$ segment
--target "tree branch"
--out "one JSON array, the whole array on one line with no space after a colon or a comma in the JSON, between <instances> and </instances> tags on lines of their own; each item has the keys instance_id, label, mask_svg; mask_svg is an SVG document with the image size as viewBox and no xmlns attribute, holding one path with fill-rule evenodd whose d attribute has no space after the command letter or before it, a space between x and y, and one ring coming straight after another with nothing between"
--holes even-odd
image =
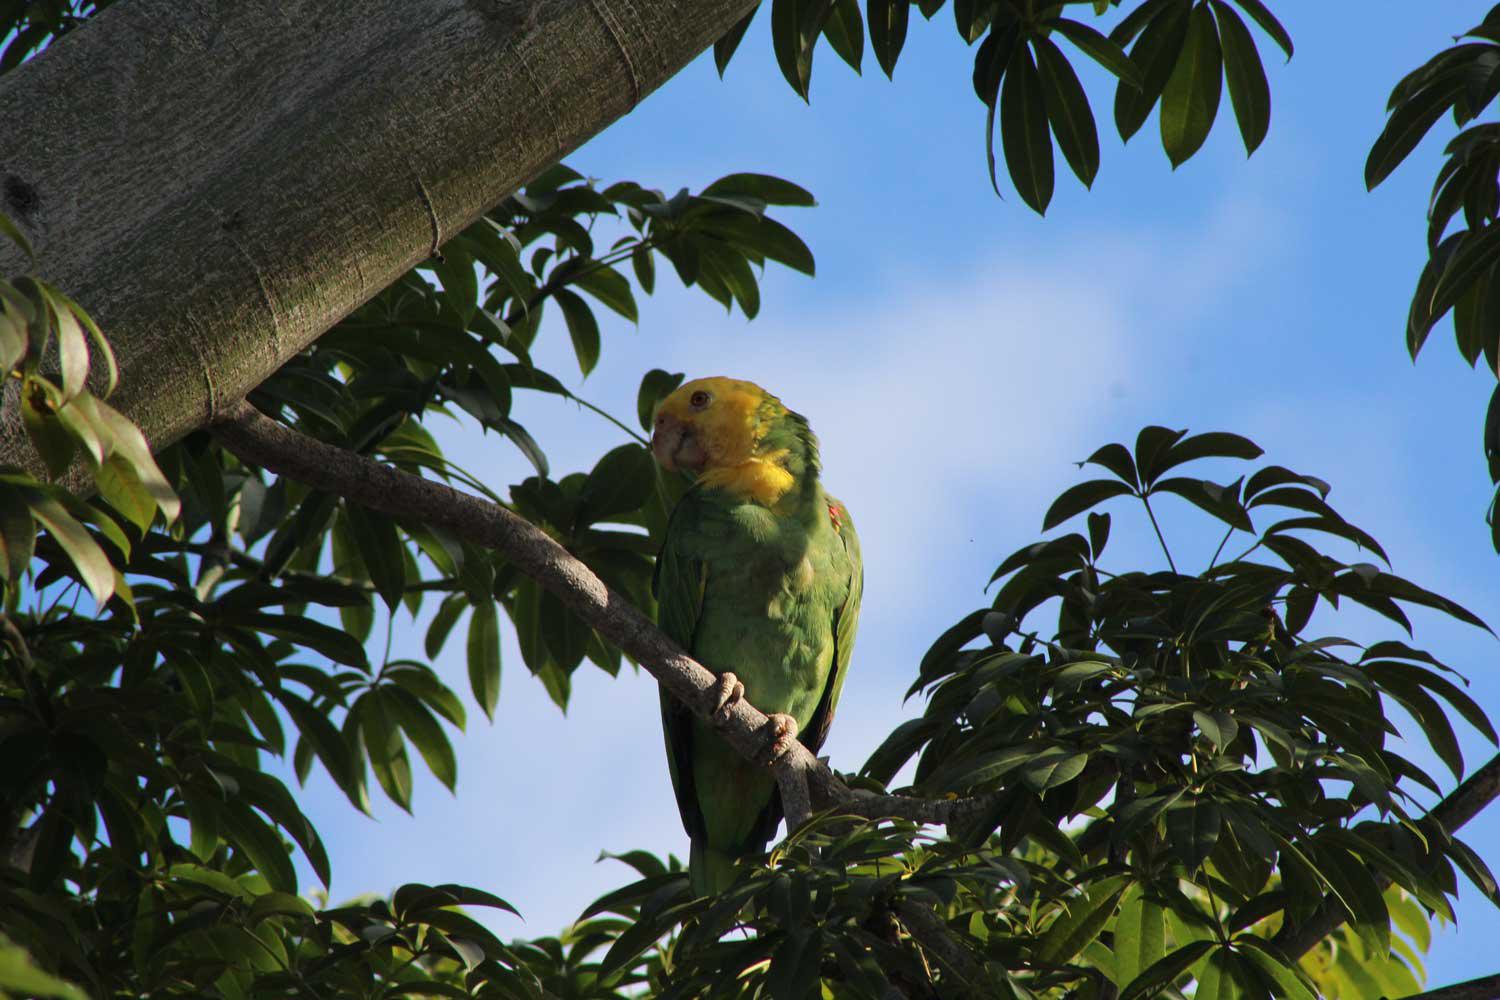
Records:
<instances>
[{"instance_id":1,"label":"tree branch","mask_svg":"<svg viewBox=\"0 0 1500 1000\"><path fill-rule=\"evenodd\" d=\"M1472 774L1427 814L1437 820L1450 835L1474 817L1500 794L1500 753ZM1330 893L1313 917L1300 926L1286 925L1273 941L1294 962L1348 920L1349 915ZM1375 879L1382 892L1391 884L1390 878L1383 873L1376 872ZM1483 995L1500 997L1500 993Z\"/></svg>"},{"instance_id":2,"label":"tree branch","mask_svg":"<svg viewBox=\"0 0 1500 1000\"><path fill-rule=\"evenodd\" d=\"M1500 996L1500 974L1456 984L1411 996L1406 1000L1497 1000Z\"/></svg>"},{"instance_id":3,"label":"tree branch","mask_svg":"<svg viewBox=\"0 0 1500 1000\"><path fill-rule=\"evenodd\" d=\"M225 447L241 459L374 510L440 527L471 543L501 552L514 565L560 599L574 614L636 660L674 696L717 729L735 750L751 761L762 758L770 728L767 716L742 698L716 718L717 676L683 651L624 597L612 590L559 543L521 517L493 503L306 436L261 414L244 400L211 429ZM944 825L984 809L994 798L989 795L960 799L932 800L851 790L804 746L794 741L790 750L771 764L781 790L789 829L795 829L815 809L835 807L842 813L873 819L903 819Z\"/></svg>"}]
</instances>

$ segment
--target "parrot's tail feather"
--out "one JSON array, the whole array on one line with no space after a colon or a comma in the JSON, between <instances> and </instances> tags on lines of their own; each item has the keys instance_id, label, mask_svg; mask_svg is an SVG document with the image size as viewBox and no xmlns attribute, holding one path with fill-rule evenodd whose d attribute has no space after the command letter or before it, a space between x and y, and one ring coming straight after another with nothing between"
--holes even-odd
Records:
<instances>
[{"instance_id":1,"label":"parrot's tail feather","mask_svg":"<svg viewBox=\"0 0 1500 1000\"><path fill-rule=\"evenodd\" d=\"M689 864L690 885L695 896L711 896L723 892L733 884L737 876L737 860L735 855L710 847L701 840L695 838L691 845Z\"/></svg>"}]
</instances>

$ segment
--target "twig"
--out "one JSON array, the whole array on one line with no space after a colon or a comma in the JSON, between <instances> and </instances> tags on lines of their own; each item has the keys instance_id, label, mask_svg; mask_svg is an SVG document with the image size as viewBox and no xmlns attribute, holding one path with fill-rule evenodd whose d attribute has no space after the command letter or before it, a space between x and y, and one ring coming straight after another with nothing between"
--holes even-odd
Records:
<instances>
[{"instance_id":1,"label":"twig","mask_svg":"<svg viewBox=\"0 0 1500 1000\"><path fill-rule=\"evenodd\" d=\"M752 761L764 752L768 717L742 698L716 720L713 715L718 701L716 676L678 647L626 598L610 589L587 567L552 538L517 515L496 504L306 436L268 418L243 401L211 428L225 447L241 459L374 510L443 528L467 541L502 552L515 567L555 595L583 621L640 663L672 694L704 720L711 721L735 750ZM790 817L806 802L802 818L814 809L837 807L840 812L871 819L899 818L923 823L946 824L987 808L994 796L933 800L852 790L795 740L789 750L772 763Z\"/></svg>"},{"instance_id":2,"label":"twig","mask_svg":"<svg viewBox=\"0 0 1500 1000\"><path fill-rule=\"evenodd\" d=\"M1407 1000L1497 1000L1500 996L1500 974L1497 974L1452 985L1410 996Z\"/></svg>"},{"instance_id":3,"label":"twig","mask_svg":"<svg viewBox=\"0 0 1500 1000\"><path fill-rule=\"evenodd\" d=\"M902 899L894 908L901 922L916 941L936 958L943 968L960 982L961 992L945 991L944 996L978 995L983 979L982 968L968 952L954 940L945 922L932 907L920 904L910 899Z\"/></svg>"}]
</instances>

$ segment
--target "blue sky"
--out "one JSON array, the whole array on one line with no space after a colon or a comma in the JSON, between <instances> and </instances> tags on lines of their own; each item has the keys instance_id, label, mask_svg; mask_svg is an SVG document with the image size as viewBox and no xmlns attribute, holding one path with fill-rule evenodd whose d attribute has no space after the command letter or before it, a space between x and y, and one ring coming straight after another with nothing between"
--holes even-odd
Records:
<instances>
[{"instance_id":1,"label":"blue sky","mask_svg":"<svg viewBox=\"0 0 1500 1000\"><path fill-rule=\"evenodd\" d=\"M1423 256L1424 210L1442 139L1430 140L1375 194L1363 190L1362 159L1382 125L1389 86L1484 13L1484 3L1403 4L1400 19L1354 15L1349 4L1277 4L1298 48L1288 65L1261 35L1274 97L1270 137L1247 162L1225 98L1214 134L1196 157L1174 172L1156 140L1155 116L1127 147L1117 141L1109 114L1112 91L1103 73L1080 68L1102 127L1103 165L1092 193L1063 173L1047 219L990 192L981 142L984 114L969 85L971 54L956 37L946 8L931 24L916 19L893 84L869 61L862 79L820 48L808 107L779 78L762 13L722 83L704 57L570 158L571 166L607 181L629 178L670 191L745 169L777 174L809 187L820 206L782 213L818 256L817 279L770 269L760 318L750 324L664 275L637 328L601 314L606 339L600 368L572 386L588 400L629 416L641 374L648 368L754 378L808 417L823 441L827 480L857 518L868 565L864 610L852 673L827 750L837 767L854 770L892 725L922 709L900 701L924 649L941 630L987 599L981 590L999 559L1037 537L1046 503L1080 476L1073 463L1107 440L1131 440L1142 424L1237 431L1258 441L1270 460L1329 479L1336 508L1384 542L1398 572L1500 622L1495 556L1482 517L1490 493L1478 436L1493 379L1462 365L1445 322L1417 366L1406 358L1401 328ZM321 774L310 780L307 806L335 858L334 899L414 880L478 884L511 899L527 917L494 922L504 935L553 934L598 894L630 878L619 863L594 864L600 850L685 851L661 748L654 681L581 668L566 719L528 676L508 635L500 707L491 725L476 710L467 733L455 737L461 775L456 797L428 777L418 781L412 818L382 800L373 821L355 814ZM585 468L623 437L616 427L562 402L522 399L517 414L547 449L556 474ZM1500 915L1465 882L1458 927L1437 937L1428 973L1435 986L1497 971L1481 945L1500 934ZM1486 634L1416 614L1417 641L1470 676L1477 701L1500 717L1499 642ZM453 457L501 490L529 473L509 444L458 426L436 427ZM1138 565L1161 558L1144 526L1116 502L1115 564ZM1500 863L1500 806L1463 831L1492 864ZM557 373L577 372L559 327L544 333L538 361ZM1364 640L1390 636L1380 625L1355 615L1327 627ZM467 691L460 640L438 662L450 685ZM426 625L400 619L397 644L415 653ZM1471 768L1494 752L1473 732L1460 732Z\"/></svg>"}]
</instances>

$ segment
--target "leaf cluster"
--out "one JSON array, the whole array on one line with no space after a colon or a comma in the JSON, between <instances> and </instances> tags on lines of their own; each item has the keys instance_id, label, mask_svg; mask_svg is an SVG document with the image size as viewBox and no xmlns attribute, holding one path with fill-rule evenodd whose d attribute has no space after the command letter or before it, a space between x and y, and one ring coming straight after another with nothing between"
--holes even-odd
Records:
<instances>
[{"instance_id":1,"label":"leaf cluster","mask_svg":"<svg viewBox=\"0 0 1500 1000\"><path fill-rule=\"evenodd\" d=\"M1451 312L1459 354L1473 367L1482 355L1490 372L1500 374L1500 240L1500 123L1481 119L1500 95L1500 8L1498 4L1451 45L1402 78L1389 94L1387 123L1373 144L1365 165L1365 182L1371 190L1384 181L1446 114L1458 130L1444 148L1444 161L1435 178L1428 207L1427 259L1420 273L1408 312L1405 330L1408 352L1415 359L1438 323ZM1483 445L1491 476L1500 498L1500 390L1497 386L1484 425ZM1500 552L1500 522L1492 508L1489 516L1493 546Z\"/></svg>"},{"instance_id":2,"label":"leaf cluster","mask_svg":"<svg viewBox=\"0 0 1500 1000\"><path fill-rule=\"evenodd\" d=\"M1101 164L1098 131L1091 104L1061 40L1115 77L1114 119L1121 140L1129 141L1159 104L1161 144L1175 168L1201 148L1215 120L1226 84L1247 154L1253 153L1267 135L1271 92L1248 17L1291 58L1293 47L1289 34L1261 0L1145 0L1120 19L1107 34L1067 14L1069 7L1090 7L1096 17L1111 11L1120 1L953 0L955 30L968 46L977 42L972 86L987 109L985 145L990 178L997 192L995 142L997 121L1004 162L1018 194L1031 209L1044 214L1055 188L1054 142L1071 170L1086 187L1091 186ZM857 0L772 0L771 38L779 67L793 91L808 100L814 54L820 39L857 72L861 71L866 31L880 69L892 77L906 40L913 6L929 21L944 7L944 0L868 0L863 16ZM715 56L721 75L754 17L757 7L715 44Z\"/></svg>"},{"instance_id":3,"label":"leaf cluster","mask_svg":"<svg viewBox=\"0 0 1500 1000\"><path fill-rule=\"evenodd\" d=\"M546 982L559 996L760 997L1282 997L1406 995L1420 990L1431 915L1450 920L1460 871L1490 894L1495 884L1483 860L1422 810L1417 798L1440 784L1395 747L1397 707L1457 778L1464 770L1449 716L1454 712L1494 742L1493 726L1446 664L1398 637L1360 644L1310 630L1351 601L1405 624L1405 607L1420 606L1478 625L1468 611L1391 573L1323 551L1318 540L1380 552L1379 542L1337 514L1322 479L1262 464L1227 485L1193 475L1203 463L1255 462L1262 450L1242 436L1145 428L1131 447L1110 443L1085 460L1107 474L1065 490L1045 515L1047 528L1087 514L1087 530L1027 545L996 568L996 597L938 638L922 662L912 692L927 694L926 711L893 731L852 783L879 790L913 764L911 795L975 803L940 839L906 822L867 822L825 812L799 828L717 897L693 898L680 864L635 851L621 857L640 877L592 903L566 935L544 942L557 970ZM1113 519L1094 507L1131 496L1141 531L1165 538L1178 521L1155 513L1170 494L1247 539L1245 552L1192 573L1175 570L1112 572L1103 566ZM1332 906L1348 923L1303 956L1286 950L1294 931Z\"/></svg>"}]
</instances>

